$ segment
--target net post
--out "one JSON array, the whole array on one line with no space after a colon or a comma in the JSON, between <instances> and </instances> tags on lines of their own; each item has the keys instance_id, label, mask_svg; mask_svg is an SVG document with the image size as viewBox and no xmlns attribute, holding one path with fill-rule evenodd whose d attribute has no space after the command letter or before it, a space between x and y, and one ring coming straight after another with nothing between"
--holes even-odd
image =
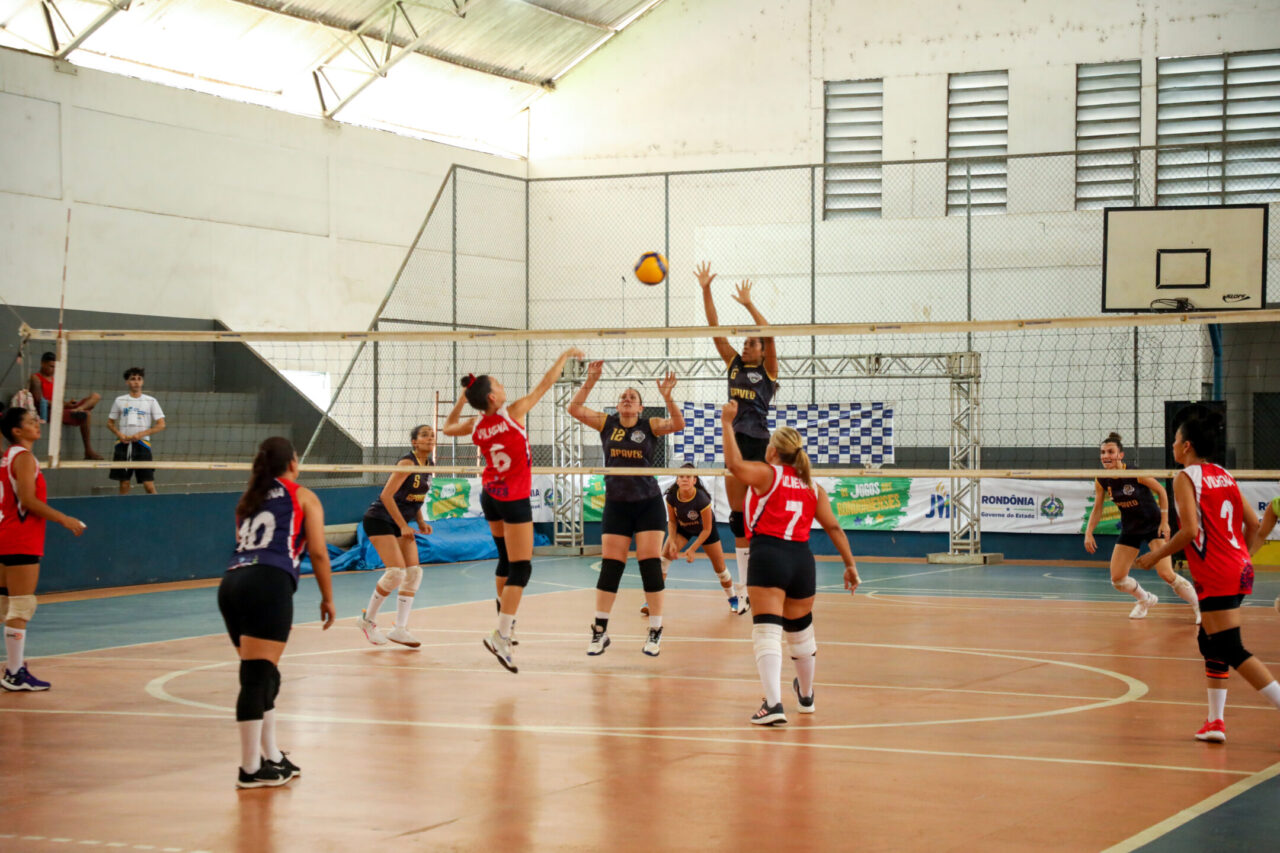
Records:
<instances>
[{"instance_id":1,"label":"net post","mask_svg":"<svg viewBox=\"0 0 1280 853\"><path fill-rule=\"evenodd\" d=\"M53 399L49 401L49 468L57 468L60 462L62 438L62 419L66 388L68 341L66 337L60 333L56 343L57 358L53 383Z\"/></svg>"},{"instance_id":2,"label":"net post","mask_svg":"<svg viewBox=\"0 0 1280 853\"><path fill-rule=\"evenodd\" d=\"M553 466L564 468L580 468L582 464L582 426L568 412L568 408L582 382L580 362L574 361L569 364L554 386L553 433L552 440ZM583 495L585 484L580 476L560 473L553 476L555 502L553 512L555 546L579 551L584 547Z\"/></svg>"}]
</instances>

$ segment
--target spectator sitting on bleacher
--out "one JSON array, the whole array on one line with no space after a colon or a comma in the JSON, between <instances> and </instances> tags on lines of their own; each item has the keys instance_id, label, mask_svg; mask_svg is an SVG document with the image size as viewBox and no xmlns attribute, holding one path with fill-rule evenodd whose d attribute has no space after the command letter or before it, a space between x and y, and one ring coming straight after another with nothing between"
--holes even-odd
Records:
<instances>
[{"instance_id":1,"label":"spectator sitting on bleacher","mask_svg":"<svg viewBox=\"0 0 1280 853\"><path fill-rule=\"evenodd\" d=\"M153 397L142 393L145 373L142 367L130 367L123 374L130 392L116 398L109 413L108 426L118 439L113 452L113 461L152 461L150 436L166 428L165 416L157 400ZM148 494L156 494L153 468L112 468L109 473L109 478L119 482L119 495L127 495L130 490L131 478L135 477Z\"/></svg>"},{"instance_id":2,"label":"spectator sitting on bleacher","mask_svg":"<svg viewBox=\"0 0 1280 853\"><path fill-rule=\"evenodd\" d=\"M86 459L101 460L102 456L92 449L90 430L92 410L102 398L97 392L91 392L85 398L66 400L62 413L62 425L79 426ZM56 355L52 352L47 352L42 355L40 369L31 375L28 388L35 399L38 414L42 421L48 422L53 394L53 380L56 364Z\"/></svg>"}]
</instances>

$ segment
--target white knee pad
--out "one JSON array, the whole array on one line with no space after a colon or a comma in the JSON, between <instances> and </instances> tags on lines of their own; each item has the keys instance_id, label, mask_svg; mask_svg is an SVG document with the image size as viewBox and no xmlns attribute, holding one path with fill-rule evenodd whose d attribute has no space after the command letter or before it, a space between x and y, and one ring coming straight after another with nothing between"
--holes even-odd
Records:
<instances>
[{"instance_id":1,"label":"white knee pad","mask_svg":"<svg viewBox=\"0 0 1280 853\"><path fill-rule=\"evenodd\" d=\"M1119 591L1129 593L1137 587L1138 583L1132 576L1126 576L1118 581L1113 581L1113 587Z\"/></svg>"},{"instance_id":2,"label":"white knee pad","mask_svg":"<svg viewBox=\"0 0 1280 853\"><path fill-rule=\"evenodd\" d=\"M782 625L768 623L757 623L752 626L752 636L754 653L757 660L771 654L781 657Z\"/></svg>"},{"instance_id":3,"label":"white knee pad","mask_svg":"<svg viewBox=\"0 0 1280 853\"><path fill-rule=\"evenodd\" d=\"M405 570L400 567L386 567L383 577L379 581L378 586L389 593L395 591L400 588L405 576Z\"/></svg>"},{"instance_id":4,"label":"white knee pad","mask_svg":"<svg viewBox=\"0 0 1280 853\"><path fill-rule=\"evenodd\" d=\"M8 597L6 621L15 619L30 620L33 616L37 607L37 600L35 595L21 595Z\"/></svg>"},{"instance_id":5,"label":"white knee pad","mask_svg":"<svg viewBox=\"0 0 1280 853\"><path fill-rule=\"evenodd\" d=\"M791 659L797 659L815 655L817 648L813 625L810 625L797 632L787 632L786 636Z\"/></svg>"},{"instance_id":6,"label":"white knee pad","mask_svg":"<svg viewBox=\"0 0 1280 853\"><path fill-rule=\"evenodd\" d=\"M420 585L423 575L423 571L420 565L415 565L407 568L404 573L404 578L399 587L402 593L415 594Z\"/></svg>"}]
</instances>

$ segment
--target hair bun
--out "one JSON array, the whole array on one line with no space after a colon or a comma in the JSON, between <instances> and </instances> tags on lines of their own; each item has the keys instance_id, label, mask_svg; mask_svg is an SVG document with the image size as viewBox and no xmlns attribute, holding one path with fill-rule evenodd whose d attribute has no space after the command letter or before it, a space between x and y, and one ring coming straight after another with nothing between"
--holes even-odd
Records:
<instances>
[{"instance_id":1,"label":"hair bun","mask_svg":"<svg viewBox=\"0 0 1280 853\"><path fill-rule=\"evenodd\" d=\"M465 389L470 387L474 383L476 378L474 373L469 373L461 378L461 386Z\"/></svg>"}]
</instances>

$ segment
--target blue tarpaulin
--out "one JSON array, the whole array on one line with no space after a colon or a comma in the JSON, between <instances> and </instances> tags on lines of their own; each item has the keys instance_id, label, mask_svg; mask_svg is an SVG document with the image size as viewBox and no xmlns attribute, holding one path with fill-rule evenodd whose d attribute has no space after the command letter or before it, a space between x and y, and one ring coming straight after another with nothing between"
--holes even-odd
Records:
<instances>
[{"instance_id":1,"label":"blue tarpaulin","mask_svg":"<svg viewBox=\"0 0 1280 853\"><path fill-rule=\"evenodd\" d=\"M432 523L432 535L416 535L420 564L456 562L497 558L497 552L487 522L482 517L469 518L443 519ZM328 546L333 571L381 569L383 564L376 551L369 542L361 525L358 529L357 543L345 553L334 546ZM546 536L535 532L534 545L547 545L551 542ZM311 573L310 559L304 555L301 566L302 573ZM409 525L417 530L416 521Z\"/></svg>"}]
</instances>

